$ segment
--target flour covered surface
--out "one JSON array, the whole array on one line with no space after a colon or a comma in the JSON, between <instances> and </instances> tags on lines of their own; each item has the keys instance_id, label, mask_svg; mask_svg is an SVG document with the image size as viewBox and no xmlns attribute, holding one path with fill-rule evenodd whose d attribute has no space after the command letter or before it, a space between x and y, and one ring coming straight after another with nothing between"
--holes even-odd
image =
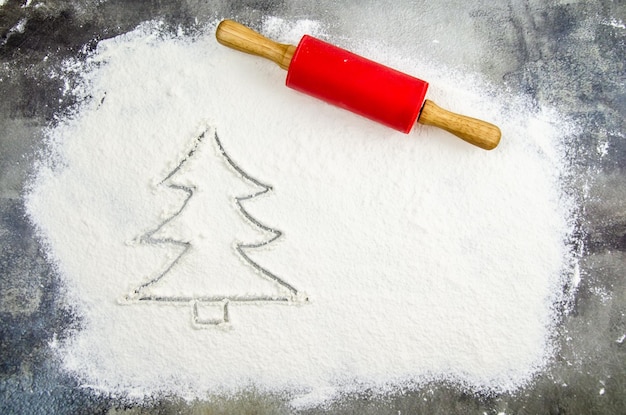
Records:
<instances>
[{"instance_id":1,"label":"flour covered surface","mask_svg":"<svg viewBox=\"0 0 626 415\"><path fill-rule=\"evenodd\" d=\"M407 136L283 87L285 73L272 63L218 46L212 27L194 36L165 34L154 21L122 36L101 42L85 62L74 62L73 69L82 75L78 91L86 100L48 130L48 146L39 163L27 197L27 208L67 288L66 300L82 318L82 328L57 347L66 368L89 387L116 395L142 397L173 394L192 399L253 387L265 391L290 393L295 406L369 387L384 392L443 378L476 392L515 391L546 365L553 353L551 341L564 291L575 266L571 250L572 206L562 188L567 169L561 150L569 128L547 109L533 109L503 93L495 93L476 77L460 74L431 63L393 55L373 45L358 52L430 82L429 97L452 110L495 122L504 132L500 146L492 152L482 151L441 130L420 126ZM272 18L265 20L264 34L294 44L304 33L325 37L322 25L310 20L288 21Z\"/></svg>"}]
</instances>

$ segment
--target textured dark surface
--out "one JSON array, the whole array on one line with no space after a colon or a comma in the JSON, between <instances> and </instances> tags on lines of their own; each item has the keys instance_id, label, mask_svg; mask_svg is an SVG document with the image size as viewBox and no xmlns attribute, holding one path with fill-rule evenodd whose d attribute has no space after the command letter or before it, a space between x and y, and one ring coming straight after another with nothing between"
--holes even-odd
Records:
<instances>
[{"instance_id":1,"label":"textured dark surface","mask_svg":"<svg viewBox=\"0 0 626 415\"><path fill-rule=\"evenodd\" d=\"M476 2L448 1L447 7L419 3L374 1L314 2L299 5L294 1L82 1L60 0L24 2L9 0L0 8L0 235L0 414L154 413L291 413L284 398L248 392L241 396L193 403L165 399L133 407L82 388L60 369L50 344L80 328L80 321L64 301L59 277L44 257L43 251L25 214L22 197L44 129L72 103L62 80L55 76L65 58L81 58L101 40L132 30L139 22L160 18L173 29L192 31L219 17L235 17L254 26L266 15L322 20L332 33L358 38L360 32L375 31L366 16L386 18L381 24L397 24L399 30L407 30L406 8L422 11L425 29L431 28L437 33L467 39L467 55L432 49L431 55L444 64L484 74L497 88L508 88L513 94L526 95L538 105L550 104L582 126L570 148L574 173L572 190L578 197L581 213L580 228L585 249L581 263L582 278L572 309L558 327L559 353L548 370L538 376L532 384L512 395L474 397L446 384L433 384L416 391L385 397L365 393L335 402L328 408L304 411L355 414L409 413L604 414L626 413L626 355L623 337L626 333L626 130L624 122L626 115L626 2L605 0ZM436 32L439 22L446 24L444 31ZM352 18L355 10L363 19Z\"/></svg>"}]
</instances>

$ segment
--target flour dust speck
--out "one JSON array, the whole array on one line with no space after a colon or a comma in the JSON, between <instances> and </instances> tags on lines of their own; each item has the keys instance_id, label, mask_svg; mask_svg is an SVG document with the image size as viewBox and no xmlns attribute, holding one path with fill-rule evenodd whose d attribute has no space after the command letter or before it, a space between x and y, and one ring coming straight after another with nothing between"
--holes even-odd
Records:
<instances>
[{"instance_id":1,"label":"flour dust speck","mask_svg":"<svg viewBox=\"0 0 626 415\"><path fill-rule=\"evenodd\" d=\"M250 386L268 392L286 391L296 405L311 405L363 387L383 391L443 378L479 392L515 390L548 364L559 303L571 269L572 205L564 193L562 178L568 173L561 149L568 130L564 122L485 85L471 75L455 73L433 63L397 56L372 42L362 42L360 53L430 81L429 98L452 110L496 122L504 134L499 148L486 153L440 130L419 125L408 137L284 87L285 73L270 62L224 48L214 40L214 27L192 37L163 34L158 23L146 23L128 34L100 42L95 52L83 63L76 93L84 93L82 104L48 130L46 146L27 194L27 209L67 289L65 299L80 314L83 328L55 345L67 370L85 385L116 395L146 397L172 393L189 399L231 393ZM263 28L277 38L292 38L324 28L312 21L289 22L268 18ZM207 141L187 158L201 131L217 132L231 165Z\"/></svg>"}]
</instances>

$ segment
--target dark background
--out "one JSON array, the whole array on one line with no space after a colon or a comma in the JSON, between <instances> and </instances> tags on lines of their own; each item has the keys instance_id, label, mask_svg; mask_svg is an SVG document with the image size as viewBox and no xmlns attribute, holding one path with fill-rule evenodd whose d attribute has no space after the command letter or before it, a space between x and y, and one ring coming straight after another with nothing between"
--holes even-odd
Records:
<instances>
[{"instance_id":1,"label":"dark background","mask_svg":"<svg viewBox=\"0 0 626 415\"><path fill-rule=\"evenodd\" d=\"M234 18L258 28L264 16L314 19L324 22L331 35L358 38L364 33L374 36L387 23L404 32L416 27L415 42L419 45L420 31L430 31L443 39L442 46L425 52L446 66L479 73L488 78L496 88L527 97L538 106L551 105L580 125L569 150L573 174L567 185L579 202L580 218L578 229L581 242L581 281L569 312L560 322L556 340L560 351L548 369L514 395L474 396L445 383L435 383L414 391L383 397L365 392L308 412L393 414L404 413L451 414L613 414L626 413L626 323L626 130L624 123L626 112L626 3L622 1L504 1L500 2L451 0L435 3L403 1L173 1L80 1L76 0L26 1L7 0L0 8L0 414L102 413L113 414L291 413L287 398L248 391L232 398L216 397L209 402L183 402L176 398L164 398L134 406L81 387L73 378L62 372L49 344L80 329L80 318L64 303L61 282L52 265L48 263L25 213L22 197L45 131L73 102L62 80L52 74L60 72L65 58L84 58L100 41L134 29L140 22L158 18L174 30L194 31L217 18ZM369 27L375 18L378 26Z\"/></svg>"}]
</instances>

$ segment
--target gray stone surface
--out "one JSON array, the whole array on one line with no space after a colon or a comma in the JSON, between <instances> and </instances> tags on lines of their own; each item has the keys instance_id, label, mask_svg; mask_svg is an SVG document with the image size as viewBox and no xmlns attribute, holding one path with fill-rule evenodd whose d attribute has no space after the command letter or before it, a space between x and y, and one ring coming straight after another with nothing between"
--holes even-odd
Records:
<instances>
[{"instance_id":1,"label":"gray stone surface","mask_svg":"<svg viewBox=\"0 0 626 415\"><path fill-rule=\"evenodd\" d=\"M606 0L570 1L509 0L504 2L448 0L435 3L400 1L210 1L180 0L147 1L9 0L0 8L0 227L0 414L98 413L122 414L227 413L291 413L284 398L249 391L238 397L191 403L168 398L134 407L79 387L74 380L59 370L59 364L47 344L80 329L80 319L64 301L58 275L45 258L32 226L25 217L22 196L38 150L42 144L43 129L72 104L71 97L63 96L61 80L50 76L68 56L80 58L101 40L133 29L139 22L160 18L172 27L191 31L218 17L235 17L254 26L266 15L322 20L333 35L370 36L382 25L394 24L402 31L418 30L414 47L419 49L419 33L429 33L456 46L453 50L431 47L425 53L443 64L484 74L494 85L528 97L538 104L551 104L583 126L572 142L571 160L575 173L568 181L579 202L581 216L579 231L583 241L582 278L571 312L559 324L557 341L561 349L551 366L530 385L512 395L474 396L445 383L434 383L415 391L380 398L374 391L339 400L327 408L303 411L354 414L416 413L439 414L611 414L626 413L626 354L624 346L626 302L626 96L626 3ZM601 157L597 146L608 142L606 155Z\"/></svg>"}]
</instances>

